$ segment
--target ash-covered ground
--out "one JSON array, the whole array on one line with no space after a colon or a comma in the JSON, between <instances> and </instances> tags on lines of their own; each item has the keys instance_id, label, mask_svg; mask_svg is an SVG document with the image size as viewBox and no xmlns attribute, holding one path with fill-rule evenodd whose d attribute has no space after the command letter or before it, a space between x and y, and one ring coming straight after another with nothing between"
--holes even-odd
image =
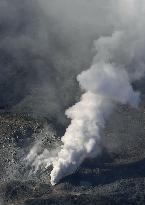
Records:
<instances>
[{"instance_id":1,"label":"ash-covered ground","mask_svg":"<svg viewBox=\"0 0 145 205\"><path fill-rule=\"evenodd\" d=\"M60 183L51 187L49 175L51 168L45 169L40 169L35 173L34 173L31 165L27 165L24 159L37 140L41 140L43 148L50 149L55 143L59 143L61 134L64 132L64 128L54 123L50 123L47 119L35 119L31 116L2 111L0 115L0 169L1 197L1 205L52 205L57 204L76 205L115 204L145 204L145 110L143 101L138 109L132 109L126 106L117 106L115 110L107 124L104 134L104 147L101 155L96 159L86 159L76 173L63 179Z\"/></svg>"}]
</instances>

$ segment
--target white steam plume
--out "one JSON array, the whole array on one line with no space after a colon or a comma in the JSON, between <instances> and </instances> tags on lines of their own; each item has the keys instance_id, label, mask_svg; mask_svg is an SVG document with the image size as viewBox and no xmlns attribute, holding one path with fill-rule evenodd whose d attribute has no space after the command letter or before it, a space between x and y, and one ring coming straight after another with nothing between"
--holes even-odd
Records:
<instances>
[{"instance_id":1,"label":"white steam plume","mask_svg":"<svg viewBox=\"0 0 145 205\"><path fill-rule=\"evenodd\" d=\"M116 32L110 37L102 37L95 42L95 48L97 53L94 58L92 66L87 71L83 71L77 78L81 88L85 92L82 96L80 101L72 107L67 110L66 113L67 117L71 119L71 123L67 129L65 134L62 138L63 145L61 150L58 154L58 156L53 162L53 169L51 173L51 180L52 186L59 182L60 179L74 172L79 166L85 158L97 156L100 151L101 147L100 145L101 141L100 130L104 127L106 119L112 110L115 103L127 104L127 103L134 107L137 107L139 100L139 93L134 91L131 85L131 79L129 74L125 67L124 67L118 62L116 62L117 56L117 52L120 48L120 45L124 44L128 37L127 33L121 32ZM129 49L129 52L122 49L122 55L132 54ZM134 81L136 78L134 75ZM132 55L129 57L132 58Z\"/></svg>"},{"instance_id":2,"label":"white steam plume","mask_svg":"<svg viewBox=\"0 0 145 205\"><path fill-rule=\"evenodd\" d=\"M57 78L56 74L52 80L58 86L43 86L40 93L49 93L45 96L50 96L46 100L50 114L54 107L55 113L60 113L57 104L60 106L66 98L62 97L59 103L57 103L60 92L63 96L72 97L76 91L70 92L70 88L75 83L70 74L77 75L77 79L81 88L84 93L78 103L66 111L67 117L71 119L71 123L62 139L62 143L61 150L55 155L45 151L40 155L38 146L32 152L33 159L30 154L28 160L32 162L36 169L42 164L47 166L52 163L53 169L51 173L51 183L55 184L62 178L74 172L86 157L91 157L96 156L101 150L101 130L105 125L105 121L111 112L113 108L117 103L126 104L136 107L139 101L139 93L134 91L132 87L132 82L138 80L144 75L145 69L145 22L144 18L145 4L145 0L135 1L137 0L112 0L108 1L104 0L94 0L90 1L86 0L56 0L50 1L44 0L38 1L47 15L55 18L59 24L61 29L56 30L59 36L63 40L60 45L65 45L66 48L70 47L70 55L53 55L58 52L63 53L63 48L56 46L55 52L50 52L52 56L56 57L52 59L58 66L57 72L64 78ZM90 69L81 73L82 67L88 65L89 60L82 64L85 60L89 58L92 53L89 48L90 44L94 38L96 35L95 48L96 54ZM45 46L48 39L43 36ZM53 96L52 104L48 99ZM59 85L54 79L60 79ZM45 33L40 28L41 34ZM62 34L57 31L63 30ZM76 64L78 58L80 62ZM68 62L62 64L58 62ZM56 42L56 36L53 41ZM68 43L64 44L66 39ZM52 73L51 69L48 73ZM61 86L61 90L57 89ZM66 79L67 83L63 80ZM71 61L71 67L69 65ZM69 53L67 49L67 54Z\"/></svg>"}]
</instances>

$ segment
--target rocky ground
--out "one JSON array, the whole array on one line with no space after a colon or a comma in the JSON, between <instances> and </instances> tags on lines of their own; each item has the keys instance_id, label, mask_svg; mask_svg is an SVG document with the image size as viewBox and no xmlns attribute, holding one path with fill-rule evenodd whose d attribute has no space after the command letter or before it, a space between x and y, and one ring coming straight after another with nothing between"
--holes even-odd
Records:
<instances>
[{"instance_id":1,"label":"rocky ground","mask_svg":"<svg viewBox=\"0 0 145 205\"><path fill-rule=\"evenodd\" d=\"M26 166L24 158L28 153L35 141L41 136L44 147L48 148L57 141L59 141L57 129L57 126L50 125L46 119L37 120L27 115L24 115L1 112L0 117L0 185L0 205L52 205L56 204L77 205L122 204L145 204L145 113L144 104L141 103L140 108L136 110L125 106L118 106L108 122L103 136L104 145L102 154L96 159L87 159L73 175L67 177L54 187L52 187L49 181L49 169L45 170L41 170L34 174L30 174L31 166ZM59 134L62 132L59 126Z\"/></svg>"}]
</instances>

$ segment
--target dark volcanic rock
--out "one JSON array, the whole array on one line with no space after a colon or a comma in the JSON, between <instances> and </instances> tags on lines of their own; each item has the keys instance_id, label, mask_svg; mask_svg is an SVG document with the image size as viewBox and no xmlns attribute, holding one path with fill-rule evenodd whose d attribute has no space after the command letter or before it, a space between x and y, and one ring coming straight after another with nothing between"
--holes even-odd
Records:
<instances>
[{"instance_id":1,"label":"dark volcanic rock","mask_svg":"<svg viewBox=\"0 0 145 205\"><path fill-rule=\"evenodd\" d=\"M145 204L145 121L145 111L142 103L140 107L137 111L126 106L118 106L115 112L107 123L105 132L104 133L104 146L102 154L96 159L86 159L77 172L70 176L64 178L60 183L53 187L50 185L49 178L49 174L50 170L41 170L35 174L32 178L28 176L31 168L25 166L22 162L22 158L27 154L37 137L38 136L34 134L43 132L45 121L41 120L35 120L29 117L17 115L5 114L1 114L0 119L0 154L2 167L0 167L1 191L1 197L6 205L52 205L56 204L71 205L93 205L104 204L109 205L118 204L122 205L129 204ZM51 146L56 139L48 139L46 135L47 140L44 140L44 146ZM51 141L50 145L47 141ZM59 126L59 133L61 129Z\"/></svg>"}]
</instances>

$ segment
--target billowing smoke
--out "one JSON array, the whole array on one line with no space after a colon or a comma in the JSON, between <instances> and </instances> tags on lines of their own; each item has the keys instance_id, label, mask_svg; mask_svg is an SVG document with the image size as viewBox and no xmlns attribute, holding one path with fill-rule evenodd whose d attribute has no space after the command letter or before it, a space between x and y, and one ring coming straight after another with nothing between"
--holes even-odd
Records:
<instances>
[{"instance_id":1,"label":"billowing smoke","mask_svg":"<svg viewBox=\"0 0 145 205\"><path fill-rule=\"evenodd\" d=\"M64 113L65 109L70 107L66 112L67 117L72 121L67 129L62 139L63 144L58 155L47 159L46 155L52 154L45 151L39 158L39 145L30 154L35 155L34 164L37 168L37 162L49 164L53 163L53 169L51 175L51 180L52 184L56 183L63 177L74 172L86 157L92 157L97 155L101 150L101 131L105 125L105 121L113 109L113 107L119 103L124 104L129 104L134 107L137 107L139 100L139 93L132 88L132 83L142 78L145 70L145 22L144 18L145 0L112 0L108 1L104 0L24 0L0 0L0 70L0 108L9 108L15 111L36 113L57 120L64 125L66 120ZM78 102L82 91L83 93L79 102ZM92 47L94 41L94 47Z\"/></svg>"},{"instance_id":2,"label":"billowing smoke","mask_svg":"<svg viewBox=\"0 0 145 205\"><path fill-rule=\"evenodd\" d=\"M1 68L0 77L0 108L8 108L13 110L16 112L27 112L49 117L49 119L56 119L63 125L65 120L64 115L64 110L73 103L74 103L79 95L79 90L74 78L89 61L89 57L82 60L84 56L90 56L86 53L87 49L83 45L83 40L81 41L81 36L76 27L71 28L73 23L64 23L63 17L57 12L53 10L53 6L51 0L45 2L43 7L43 2L36 0L27 1L19 0L0 0L0 70ZM90 42L89 37L86 44L89 46ZM76 32L76 36L72 35L72 31ZM44 8L48 8L45 14ZM82 38L86 38L84 34Z\"/></svg>"},{"instance_id":3,"label":"billowing smoke","mask_svg":"<svg viewBox=\"0 0 145 205\"><path fill-rule=\"evenodd\" d=\"M67 129L65 134L62 138L63 146L56 159L53 163L53 169L51 173L51 182L54 186L61 178L75 171L85 158L97 156L100 151L101 146L100 145L101 141L100 130L105 126L105 121L112 109L115 103L129 104L132 106L137 107L139 100L139 94L132 89L131 82L128 75L127 71L121 65L117 65L113 60L112 56L114 57L115 53L113 52L121 48L117 46L123 43L121 42L124 40L125 34L121 32L116 32L110 37L101 38L95 42L97 54L94 59L92 66L87 71L83 71L77 78L81 88L86 91L82 96L80 102L76 104L70 108L66 111L66 115L71 119L71 123Z\"/></svg>"},{"instance_id":4,"label":"billowing smoke","mask_svg":"<svg viewBox=\"0 0 145 205\"><path fill-rule=\"evenodd\" d=\"M101 137L100 133L105 124L105 120L109 115L114 105L118 103L125 104L129 104L134 107L137 107L139 102L139 93L133 90L132 85L133 81L139 80L144 73L144 61L140 61L141 56L137 56L142 50L141 42L144 42L145 38L142 38L141 27L133 33L128 26L125 30L115 32L109 37L100 37L95 43L96 56L94 58L91 67L77 76L78 81L82 90L86 92L82 96L80 101L66 111L67 117L71 119L71 123L62 138L62 148L57 157L53 162L53 169L51 173L51 181L52 185L58 183L60 179L74 172L79 166L85 158L97 156L100 151ZM136 14L135 6L135 2L126 1L127 4L130 5L133 13L129 14L134 18ZM138 66L134 68L133 62ZM138 20L138 25L143 26Z\"/></svg>"},{"instance_id":5,"label":"billowing smoke","mask_svg":"<svg viewBox=\"0 0 145 205\"><path fill-rule=\"evenodd\" d=\"M80 90L78 85L76 82L76 76L83 70L88 68L94 52L91 49L93 40L104 34L107 35L112 33L114 24L116 25L116 8L113 0L108 3L104 0L90 1L86 0L82 1L73 0L25 0L1 0L0 3L0 86L0 108L8 108L17 112L26 112L38 115L46 116L57 121L63 125L66 120L64 113L65 109L74 104L80 98Z\"/></svg>"}]
</instances>

